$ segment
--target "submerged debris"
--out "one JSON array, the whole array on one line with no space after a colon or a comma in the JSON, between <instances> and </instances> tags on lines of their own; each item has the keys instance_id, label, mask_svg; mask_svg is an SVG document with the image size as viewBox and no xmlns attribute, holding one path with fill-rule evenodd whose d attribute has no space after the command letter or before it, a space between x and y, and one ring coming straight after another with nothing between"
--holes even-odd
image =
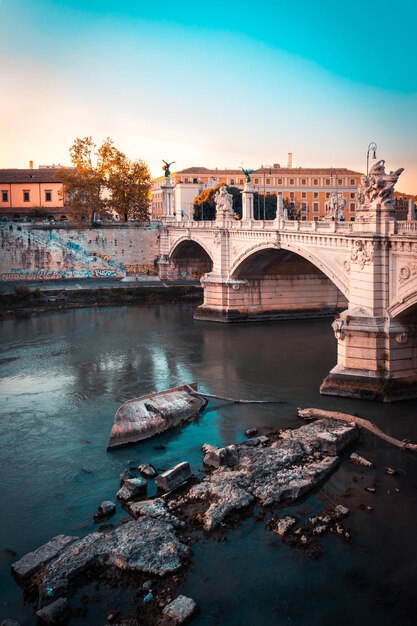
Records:
<instances>
[{"instance_id":1,"label":"submerged debris","mask_svg":"<svg viewBox=\"0 0 417 626\"><path fill-rule=\"evenodd\" d=\"M349 461L354 464L360 466L370 468L374 468L374 464L363 457L355 453L352 453L349 458Z\"/></svg>"},{"instance_id":2,"label":"submerged debris","mask_svg":"<svg viewBox=\"0 0 417 626\"><path fill-rule=\"evenodd\" d=\"M163 609L163 614L166 615L174 620L175 624L182 624L191 618L198 608L196 604L193 599L183 595L180 595Z\"/></svg>"}]
</instances>

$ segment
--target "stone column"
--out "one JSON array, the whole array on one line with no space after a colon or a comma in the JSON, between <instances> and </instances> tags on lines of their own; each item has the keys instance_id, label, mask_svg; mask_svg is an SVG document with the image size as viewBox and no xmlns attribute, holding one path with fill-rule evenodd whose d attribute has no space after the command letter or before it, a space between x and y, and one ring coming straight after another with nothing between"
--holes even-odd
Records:
<instances>
[{"instance_id":1,"label":"stone column","mask_svg":"<svg viewBox=\"0 0 417 626\"><path fill-rule=\"evenodd\" d=\"M416 219L415 206L414 201L411 197L408 202L408 210L407 221L413 221Z\"/></svg>"},{"instance_id":2,"label":"stone column","mask_svg":"<svg viewBox=\"0 0 417 626\"><path fill-rule=\"evenodd\" d=\"M175 220L174 209L174 201L173 192L174 190L170 178L165 178L165 184L161 188L162 192L163 214L163 221L167 221L169 222Z\"/></svg>"},{"instance_id":3,"label":"stone column","mask_svg":"<svg viewBox=\"0 0 417 626\"><path fill-rule=\"evenodd\" d=\"M250 182L246 182L242 194L242 221L254 220L254 191Z\"/></svg>"}]
</instances>

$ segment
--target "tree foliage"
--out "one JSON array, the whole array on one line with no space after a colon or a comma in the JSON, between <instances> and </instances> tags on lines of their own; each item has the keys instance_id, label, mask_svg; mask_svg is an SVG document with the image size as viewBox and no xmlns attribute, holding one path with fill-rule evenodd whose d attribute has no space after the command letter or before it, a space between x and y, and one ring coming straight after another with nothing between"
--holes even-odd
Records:
<instances>
[{"instance_id":1,"label":"tree foliage","mask_svg":"<svg viewBox=\"0 0 417 626\"><path fill-rule=\"evenodd\" d=\"M63 184L63 192L66 206L76 214L87 215L94 221L94 215L117 214L126 221L130 218L142 221L148 218L149 196L151 177L149 169L145 162L141 160L132 161L123 153L115 147L113 142L109 137L98 148L91 137L76 138L70 149L72 168L61 168L56 176Z\"/></svg>"}]
</instances>

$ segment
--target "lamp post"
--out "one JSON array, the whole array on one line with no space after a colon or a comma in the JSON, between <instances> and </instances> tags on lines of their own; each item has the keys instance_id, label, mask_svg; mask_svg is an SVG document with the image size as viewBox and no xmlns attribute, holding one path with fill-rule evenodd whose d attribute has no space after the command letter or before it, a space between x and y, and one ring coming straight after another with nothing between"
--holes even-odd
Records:
<instances>
[{"instance_id":1,"label":"lamp post","mask_svg":"<svg viewBox=\"0 0 417 626\"><path fill-rule=\"evenodd\" d=\"M377 144L373 141L369 143L367 151L367 175L368 177L369 169L369 155L372 150L373 152L373 159L375 159L378 157L376 156Z\"/></svg>"}]
</instances>

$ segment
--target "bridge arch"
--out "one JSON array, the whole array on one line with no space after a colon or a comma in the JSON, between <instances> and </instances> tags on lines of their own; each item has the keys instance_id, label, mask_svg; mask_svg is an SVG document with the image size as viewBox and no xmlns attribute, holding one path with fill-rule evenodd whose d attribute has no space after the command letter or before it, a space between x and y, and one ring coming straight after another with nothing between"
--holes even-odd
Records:
<instances>
[{"instance_id":1,"label":"bridge arch","mask_svg":"<svg viewBox=\"0 0 417 626\"><path fill-rule=\"evenodd\" d=\"M309 249L307 250L296 244L289 242L284 242L278 246L272 243L265 243L257 244L244 251L241 255L236 258L231 267L230 274L231 278L236 278L241 272L244 265L253 255L257 255L263 251L274 251L278 253L281 251L286 251L302 258L310 264L315 267L318 272L322 272L341 292L348 300L349 296L349 287L341 272L332 267L315 253Z\"/></svg>"},{"instance_id":2,"label":"bridge arch","mask_svg":"<svg viewBox=\"0 0 417 626\"><path fill-rule=\"evenodd\" d=\"M178 278L192 280L200 279L206 273L211 271L213 267L213 262L211 254L204 243L197 239L189 236L184 236L176 240L172 245L169 254L169 278Z\"/></svg>"},{"instance_id":3,"label":"bridge arch","mask_svg":"<svg viewBox=\"0 0 417 626\"><path fill-rule=\"evenodd\" d=\"M396 318L406 316L411 313L416 312L417 306L417 289L415 288L410 290L399 298L394 301L388 309L388 313L391 318Z\"/></svg>"}]
</instances>

